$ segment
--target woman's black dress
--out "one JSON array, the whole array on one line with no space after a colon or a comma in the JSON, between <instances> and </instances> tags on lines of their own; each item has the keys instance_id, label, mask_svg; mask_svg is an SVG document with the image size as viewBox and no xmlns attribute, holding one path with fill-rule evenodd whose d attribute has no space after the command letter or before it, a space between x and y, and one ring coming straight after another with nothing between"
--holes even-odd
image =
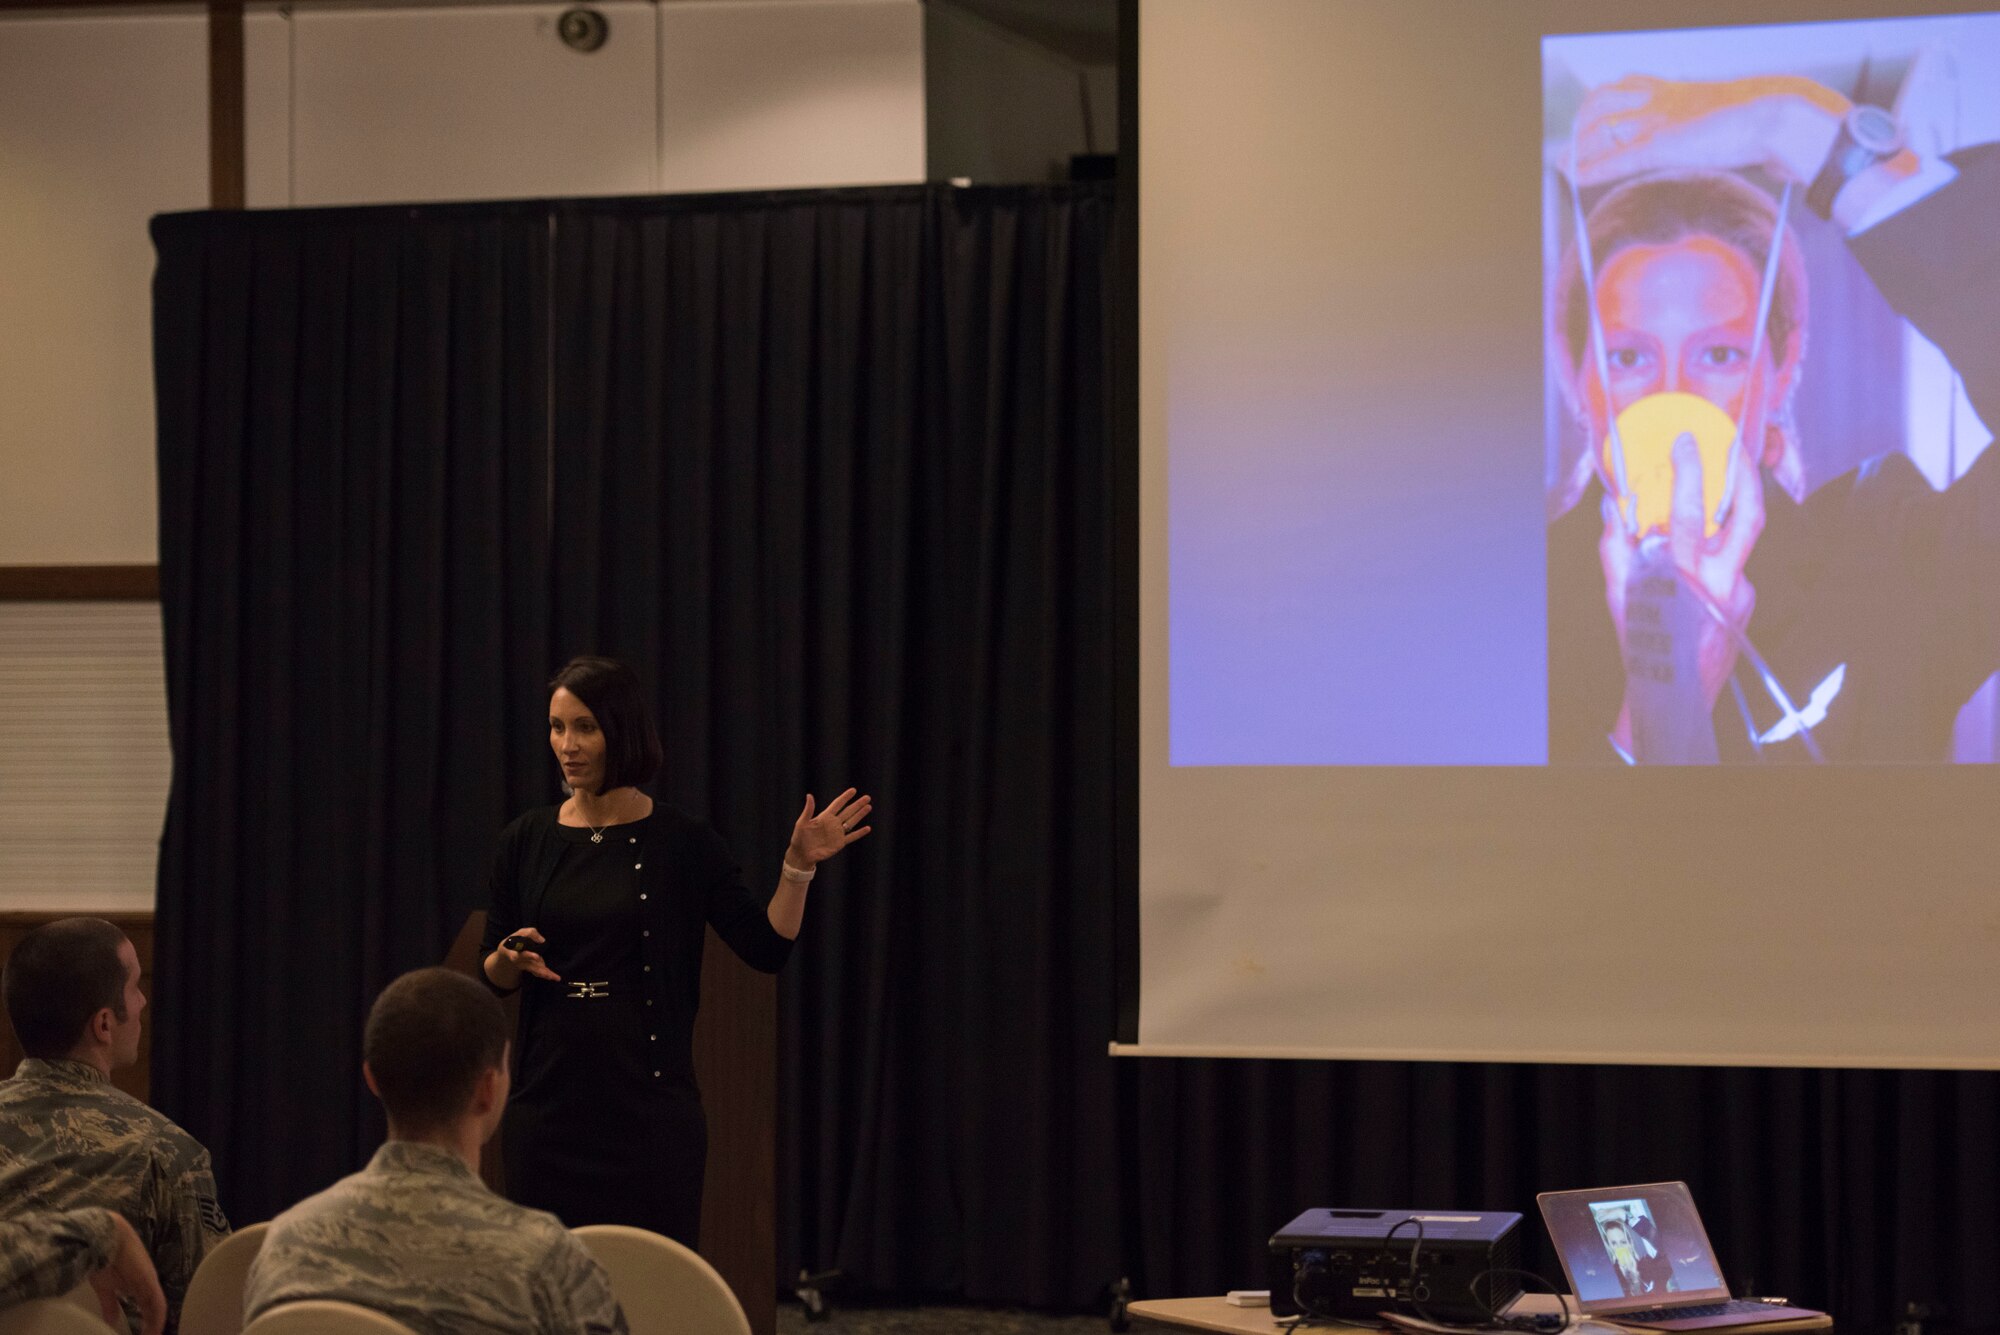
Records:
<instances>
[{"instance_id":1,"label":"woman's black dress","mask_svg":"<svg viewBox=\"0 0 2000 1335\"><path fill-rule=\"evenodd\" d=\"M599 842L589 829L560 825L554 807L530 811L503 831L495 856L484 956L511 932L532 925L547 939L541 953L563 982L524 979L511 1095L501 1133L507 1192L514 1202L556 1214L567 1227L611 1222L644 1227L696 1247L706 1155L706 1123L692 1068L692 1031L700 996L700 969L707 925L752 967L774 973L789 955L791 942L770 928L764 904L743 886L737 866L712 828L658 802L645 820L604 828Z\"/></svg>"}]
</instances>

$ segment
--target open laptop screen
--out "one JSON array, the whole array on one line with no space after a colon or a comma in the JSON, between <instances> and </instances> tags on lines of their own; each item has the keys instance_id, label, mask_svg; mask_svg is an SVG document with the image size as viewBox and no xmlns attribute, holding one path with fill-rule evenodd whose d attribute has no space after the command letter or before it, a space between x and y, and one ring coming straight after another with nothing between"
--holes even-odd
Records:
<instances>
[{"instance_id":1,"label":"open laptop screen","mask_svg":"<svg viewBox=\"0 0 2000 1335\"><path fill-rule=\"evenodd\" d=\"M1543 1194L1537 1199L1572 1288L1585 1312L1608 1313L1675 1303L1728 1298L1729 1294L1686 1185L1677 1182Z\"/></svg>"}]
</instances>

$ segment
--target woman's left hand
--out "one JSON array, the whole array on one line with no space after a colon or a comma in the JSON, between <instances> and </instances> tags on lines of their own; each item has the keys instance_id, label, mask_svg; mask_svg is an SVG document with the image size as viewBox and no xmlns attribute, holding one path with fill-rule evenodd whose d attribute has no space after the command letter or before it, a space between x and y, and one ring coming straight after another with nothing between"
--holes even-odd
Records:
<instances>
[{"instance_id":1,"label":"woman's left hand","mask_svg":"<svg viewBox=\"0 0 2000 1335\"><path fill-rule=\"evenodd\" d=\"M803 809L795 824L786 860L802 868L814 867L870 833L872 827L864 823L872 810L872 798L850 787L816 813L815 798L808 793Z\"/></svg>"}]
</instances>

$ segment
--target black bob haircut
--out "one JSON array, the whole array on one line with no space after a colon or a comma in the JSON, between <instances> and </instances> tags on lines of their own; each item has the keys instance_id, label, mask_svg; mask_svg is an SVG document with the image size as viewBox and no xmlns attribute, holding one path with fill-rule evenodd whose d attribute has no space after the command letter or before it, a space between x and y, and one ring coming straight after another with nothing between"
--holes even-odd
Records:
<instances>
[{"instance_id":1,"label":"black bob haircut","mask_svg":"<svg viewBox=\"0 0 2000 1335\"><path fill-rule=\"evenodd\" d=\"M23 936L8 960L0 987L10 1019L25 1055L42 1059L61 1059L76 1048L92 1018L108 1007L121 1023L128 1018L124 999L127 971L119 950L128 938L115 924L93 917L70 917L41 925Z\"/></svg>"},{"instance_id":2,"label":"black bob haircut","mask_svg":"<svg viewBox=\"0 0 2000 1335\"><path fill-rule=\"evenodd\" d=\"M482 1073L502 1065L509 1031L501 1002L487 989L466 976L439 966L404 973L385 988L372 1006L364 1032L363 1055L385 1109L397 1132L405 1136L429 1134L447 1128L468 1109Z\"/></svg>"},{"instance_id":3,"label":"black bob haircut","mask_svg":"<svg viewBox=\"0 0 2000 1335\"><path fill-rule=\"evenodd\" d=\"M558 670L547 683L550 693L565 688L591 712L605 737L605 771L601 791L647 784L658 775L665 757L638 674L621 661L605 657L578 656Z\"/></svg>"}]
</instances>

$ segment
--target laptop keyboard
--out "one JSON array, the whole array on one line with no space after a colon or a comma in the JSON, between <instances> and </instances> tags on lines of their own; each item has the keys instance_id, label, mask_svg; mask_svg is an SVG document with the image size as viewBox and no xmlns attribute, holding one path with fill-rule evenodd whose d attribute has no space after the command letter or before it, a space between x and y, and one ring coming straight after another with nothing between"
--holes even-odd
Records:
<instances>
[{"instance_id":1,"label":"laptop keyboard","mask_svg":"<svg viewBox=\"0 0 2000 1335\"><path fill-rule=\"evenodd\" d=\"M1610 1320L1637 1323L1684 1319L1695 1319L1734 1315L1750 1315L1773 1312L1773 1306L1766 1303L1744 1300L1729 1301L1618 1313Z\"/></svg>"}]
</instances>

